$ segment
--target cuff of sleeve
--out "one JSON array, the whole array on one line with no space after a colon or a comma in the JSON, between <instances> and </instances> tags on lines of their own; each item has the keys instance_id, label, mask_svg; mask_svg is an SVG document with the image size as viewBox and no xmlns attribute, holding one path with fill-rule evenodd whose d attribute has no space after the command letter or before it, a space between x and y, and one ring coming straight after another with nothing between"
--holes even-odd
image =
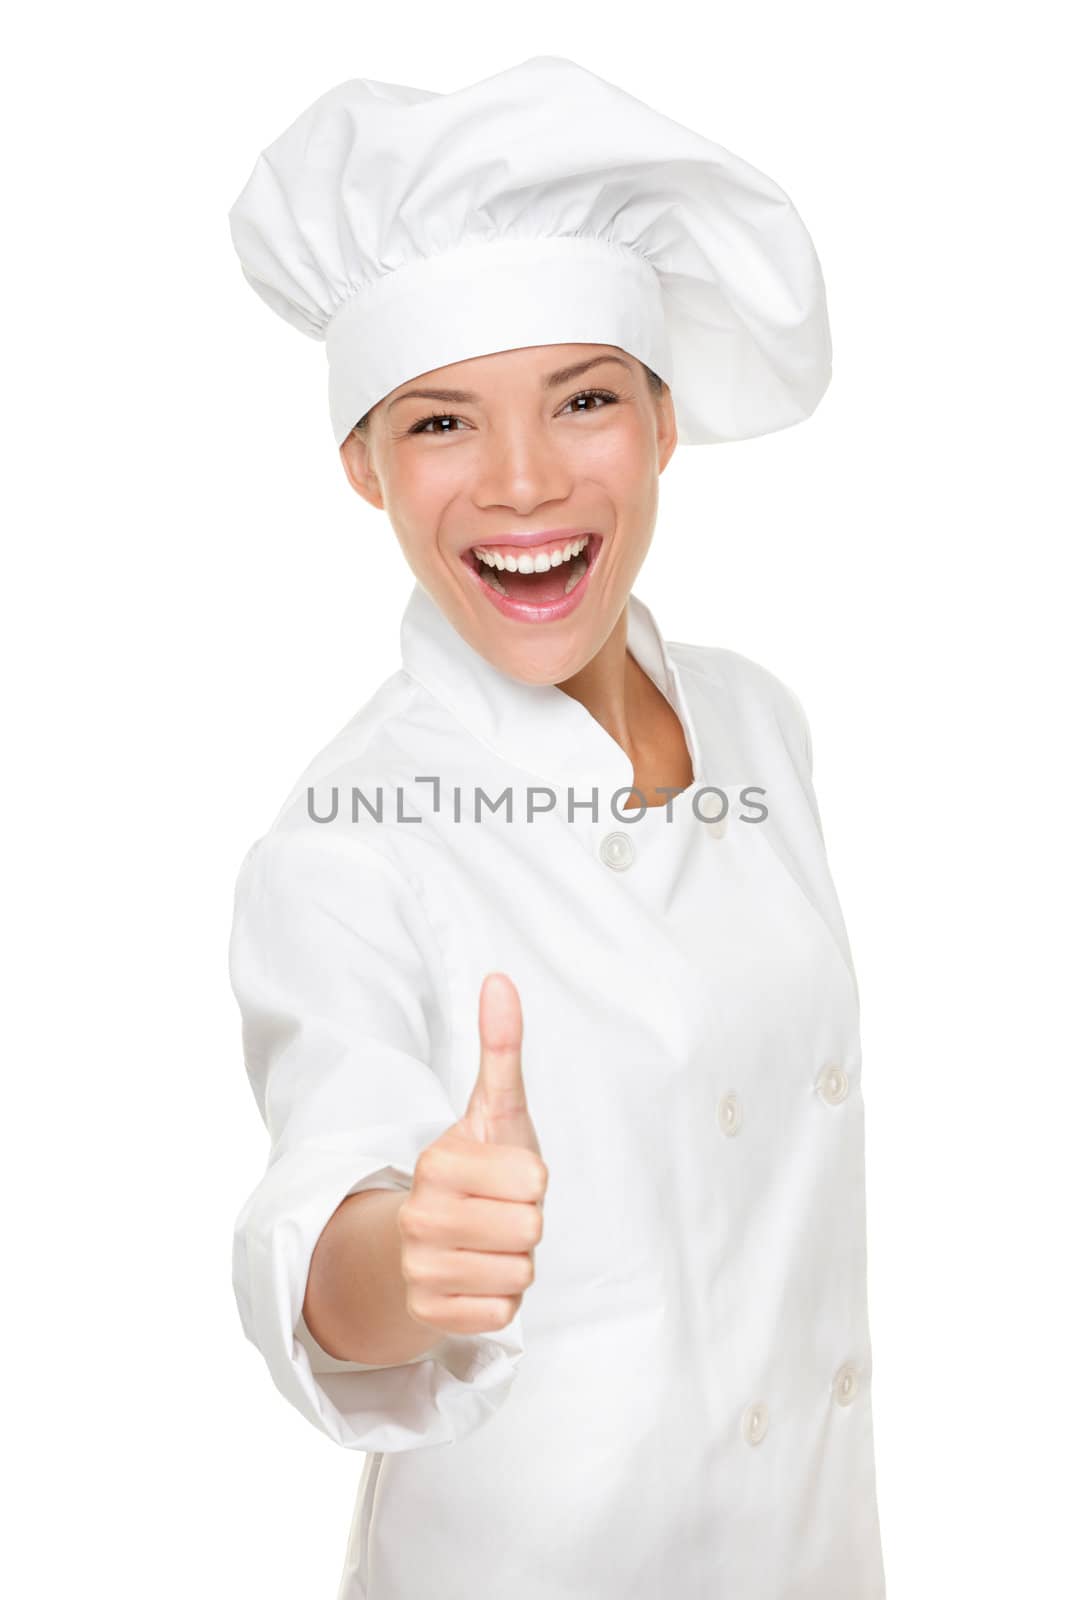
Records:
<instances>
[{"instance_id":1,"label":"cuff of sleeve","mask_svg":"<svg viewBox=\"0 0 1067 1600\"><path fill-rule=\"evenodd\" d=\"M357 1147L350 1134L308 1144L276 1157L236 1219L233 1244L233 1284L244 1331L264 1357L276 1387L306 1417L341 1446L365 1452L393 1452L455 1442L483 1424L503 1404L525 1349L520 1314L502 1330L474 1335L451 1335L411 1361L386 1367L336 1361L317 1345L303 1321L303 1305L312 1253L330 1217L345 1197L367 1187L410 1188L417 1154L451 1125L451 1119L438 1122L361 1130Z\"/></svg>"}]
</instances>

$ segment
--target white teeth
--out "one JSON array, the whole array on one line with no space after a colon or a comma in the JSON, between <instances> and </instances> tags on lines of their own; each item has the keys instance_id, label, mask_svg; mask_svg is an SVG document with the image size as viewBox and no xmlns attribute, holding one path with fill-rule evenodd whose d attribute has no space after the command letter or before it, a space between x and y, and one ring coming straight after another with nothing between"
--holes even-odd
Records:
<instances>
[{"instance_id":1,"label":"white teeth","mask_svg":"<svg viewBox=\"0 0 1067 1600\"><path fill-rule=\"evenodd\" d=\"M588 570L589 563L583 552L590 536L585 536L549 554L541 552L536 558L524 553L517 557L477 547L472 551L480 562L480 574L486 583L504 597L508 597L508 591L498 576L498 572L543 572L567 562L574 562L564 587L564 594L569 594Z\"/></svg>"},{"instance_id":2,"label":"white teeth","mask_svg":"<svg viewBox=\"0 0 1067 1600\"><path fill-rule=\"evenodd\" d=\"M516 571L524 573L545 571L575 557L585 548L589 541L589 535L577 539L550 554L543 552L534 557L524 554L517 556L474 546L473 554L483 563L500 571Z\"/></svg>"}]
</instances>

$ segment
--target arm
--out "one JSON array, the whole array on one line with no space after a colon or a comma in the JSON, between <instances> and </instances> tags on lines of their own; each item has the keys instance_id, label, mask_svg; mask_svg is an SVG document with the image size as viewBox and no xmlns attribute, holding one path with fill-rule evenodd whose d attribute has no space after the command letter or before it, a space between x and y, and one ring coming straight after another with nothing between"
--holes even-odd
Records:
<instances>
[{"instance_id":1,"label":"arm","mask_svg":"<svg viewBox=\"0 0 1067 1600\"><path fill-rule=\"evenodd\" d=\"M524 1348L519 1316L498 1332L445 1336L424 1349L401 1340L409 1356L377 1365L336 1359L333 1352L396 1356L394 1310L399 1289L381 1249L361 1223L380 1223L411 1187L418 1155L457 1120L443 1084L432 1067L444 1029L438 952L417 897L385 853L345 829L276 826L247 853L237 880L230 948L230 980L241 1011L246 1070L271 1142L266 1169L241 1209L233 1231L233 1284L244 1331L261 1352L277 1388L312 1422L345 1447L367 1452L400 1450L451 1441L479 1426L505 1400ZM327 1345L320 1347L304 1314L305 1302ZM347 1198L370 1190L380 1197L344 1207ZM323 1253L313 1279L310 1267L321 1241Z\"/></svg>"}]
</instances>

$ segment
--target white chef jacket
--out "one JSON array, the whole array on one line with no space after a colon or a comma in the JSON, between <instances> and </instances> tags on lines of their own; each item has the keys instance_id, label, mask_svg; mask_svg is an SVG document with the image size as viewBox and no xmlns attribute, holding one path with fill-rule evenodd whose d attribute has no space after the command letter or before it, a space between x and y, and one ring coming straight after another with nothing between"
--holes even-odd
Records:
<instances>
[{"instance_id":1,"label":"white chef jacket","mask_svg":"<svg viewBox=\"0 0 1067 1600\"><path fill-rule=\"evenodd\" d=\"M309 766L268 831L247 853L236 884L230 975L242 1015L246 1068L272 1143L268 1167L236 1219L232 1275L242 1322L283 1395L338 1444L366 1453L337 1600L876 1600L884 1594L872 1431L872 1359L867 1315L863 1106L857 987L812 785L808 722L794 693L766 668L727 648L668 642L638 596L628 599L628 648L679 714L695 781L668 806L623 812L635 776L627 755L581 703L553 685L526 685L497 670L466 643L417 583L401 620L401 665ZM416 1155L464 1113L479 1067L478 994L486 972L506 971L521 994L527 1100L550 1176L533 1281L507 1329L442 1340L420 1358L387 1368L333 1360L315 1342L301 1317L311 1251L337 1205L357 1189L410 1187Z\"/></svg>"}]
</instances>

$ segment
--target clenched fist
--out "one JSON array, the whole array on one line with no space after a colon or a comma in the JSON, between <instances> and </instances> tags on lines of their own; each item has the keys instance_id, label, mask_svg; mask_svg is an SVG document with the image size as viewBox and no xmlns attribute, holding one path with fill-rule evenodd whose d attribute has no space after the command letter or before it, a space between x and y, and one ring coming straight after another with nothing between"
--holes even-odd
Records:
<instances>
[{"instance_id":1,"label":"clenched fist","mask_svg":"<svg viewBox=\"0 0 1067 1600\"><path fill-rule=\"evenodd\" d=\"M418 1156L410 1189L397 1214L407 1311L410 1318L442 1333L470 1334L502 1329L513 1319L534 1276L533 1252L542 1235L544 1198L548 1175L526 1102L521 1063L522 1015L517 989L507 976L494 972L484 979L479 1000L480 1067L464 1116Z\"/></svg>"}]
</instances>

